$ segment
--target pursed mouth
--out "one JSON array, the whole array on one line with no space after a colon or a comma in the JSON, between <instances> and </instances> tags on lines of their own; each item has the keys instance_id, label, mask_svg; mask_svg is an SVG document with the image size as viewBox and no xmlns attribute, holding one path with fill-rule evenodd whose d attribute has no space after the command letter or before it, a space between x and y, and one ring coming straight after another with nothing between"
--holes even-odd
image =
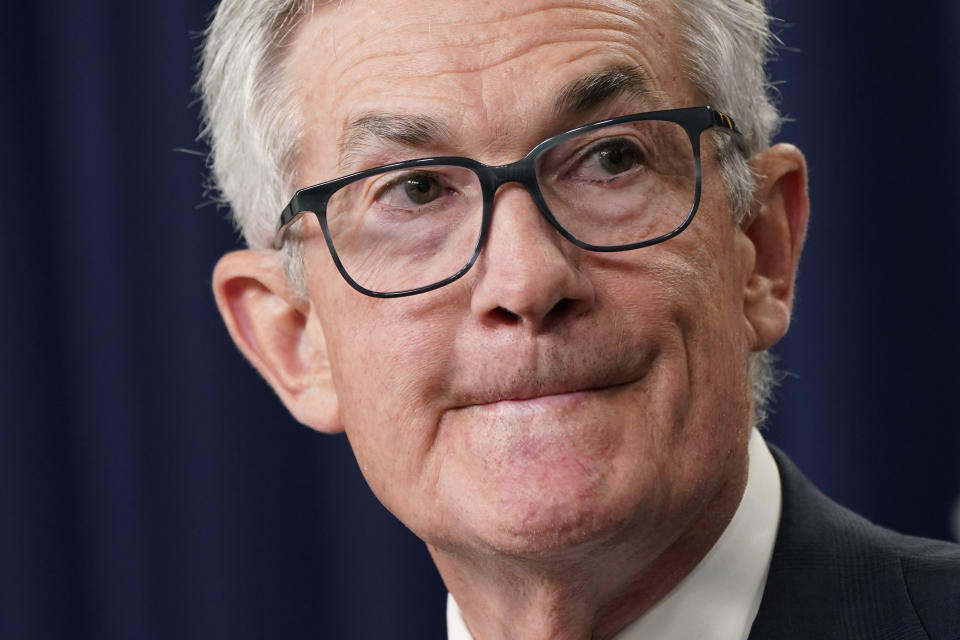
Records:
<instances>
[{"instance_id":1,"label":"pursed mouth","mask_svg":"<svg viewBox=\"0 0 960 640\"><path fill-rule=\"evenodd\" d=\"M592 396L616 392L636 382L636 377L625 380L617 380L593 384L582 384L560 383L545 385L539 385L534 388L520 388L506 389L481 396L474 401L465 403L457 408L476 407L494 407L498 405L526 405L530 406L575 403L582 401Z\"/></svg>"},{"instance_id":2,"label":"pursed mouth","mask_svg":"<svg viewBox=\"0 0 960 640\"><path fill-rule=\"evenodd\" d=\"M581 363L581 367L570 366L568 358L551 360L508 370L494 366L479 368L474 376L457 383L457 391L447 397L452 399L449 408L486 407L507 403L528 405L556 403L569 402L605 394L616 393L645 379L658 358L659 349L637 349L633 357L623 359L620 353L610 351L610 357L604 358L598 354Z\"/></svg>"}]
</instances>

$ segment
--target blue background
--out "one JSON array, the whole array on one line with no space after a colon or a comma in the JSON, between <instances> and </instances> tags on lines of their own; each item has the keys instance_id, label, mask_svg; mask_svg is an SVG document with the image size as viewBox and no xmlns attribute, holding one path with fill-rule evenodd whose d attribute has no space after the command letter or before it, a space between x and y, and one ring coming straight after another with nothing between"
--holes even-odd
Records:
<instances>
[{"instance_id":1,"label":"blue background","mask_svg":"<svg viewBox=\"0 0 960 640\"><path fill-rule=\"evenodd\" d=\"M8 3L0 46L3 228L0 271L0 638L424 638L443 634L444 591L422 545L376 502L361 480L344 437L322 437L296 424L231 344L209 295L210 273L217 257L238 245L223 212L205 204L193 80L198 38L213 3L185 0L145 3L52 0L44 3ZM949 538L951 506L960 492L960 438L955 408L960 391L960 260L960 184L956 151L960 144L960 3L940 0L905 5L868 0L776 2L777 29L786 44L772 68L789 122L780 137L804 148L810 167L813 209L792 331L777 350L788 373L769 433L828 494L881 523L910 533Z\"/></svg>"}]
</instances>

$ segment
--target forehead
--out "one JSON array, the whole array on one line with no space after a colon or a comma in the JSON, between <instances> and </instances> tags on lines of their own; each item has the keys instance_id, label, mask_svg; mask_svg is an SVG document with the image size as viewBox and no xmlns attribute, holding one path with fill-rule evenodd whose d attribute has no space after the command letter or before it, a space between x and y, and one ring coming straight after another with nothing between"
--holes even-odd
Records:
<instances>
[{"instance_id":1,"label":"forehead","mask_svg":"<svg viewBox=\"0 0 960 640\"><path fill-rule=\"evenodd\" d=\"M427 117L455 137L470 134L512 140L516 130L547 136L559 92L577 78L610 68L635 68L661 97L658 107L691 105L691 89L680 72L678 39L668 0L522 0L348 0L325 5L302 23L288 53L286 73L304 112L307 152L312 154L310 136L322 138L324 146L341 139L347 128L368 114L386 111Z\"/></svg>"}]
</instances>

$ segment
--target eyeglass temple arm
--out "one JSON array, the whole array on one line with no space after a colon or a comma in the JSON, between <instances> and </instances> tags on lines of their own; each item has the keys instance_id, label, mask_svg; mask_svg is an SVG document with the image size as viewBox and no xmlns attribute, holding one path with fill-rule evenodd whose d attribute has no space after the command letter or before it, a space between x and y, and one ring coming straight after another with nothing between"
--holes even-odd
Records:
<instances>
[{"instance_id":1,"label":"eyeglass temple arm","mask_svg":"<svg viewBox=\"0 0 960 640\"><path fill-rule=\"evenodd\" d=\"M711 107L707 107L712 117L712 128L726 134L731 138L738 149L748 157L752 154L751 153L745 137L732 118L725 113Z\"/></svg>"},{"instance_id":2,"label":"eyeglass temple arm","mask_svg":"<svg viewBox=\"0 0 960 640\"><path fill-rule=\"evenodd\" d=\"M284 209L281 215L280 224L273 240L273 247L277 250L281 249L284 241L286 230L302 216L306 212L301 210L298 193Z\"/></svg>"},{"instance_id":3,"label":"eyeglass temple arm","mask_svg":"<svg viewBox=\"0 0 960 640\"><path fill-rule=\"evenodd\" d=\"M723 130L727 130L737 134L743 135L731 117L721 111L711 108L711 110L713 121L713 125Z\"/></svg>"}]
</instances>

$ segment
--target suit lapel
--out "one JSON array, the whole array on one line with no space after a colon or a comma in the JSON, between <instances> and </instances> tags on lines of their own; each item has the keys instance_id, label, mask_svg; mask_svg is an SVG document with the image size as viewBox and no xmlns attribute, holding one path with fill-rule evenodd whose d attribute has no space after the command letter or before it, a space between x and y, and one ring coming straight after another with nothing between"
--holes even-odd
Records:
<instances>
[{"instance_id":1,"label":"suit lapel","mask_svg":"<svg viewBox=\"0 0 960 640\"><path fill-rule=\"evenodd\" d=\"M865 638L926 638L907 596L899 558L884 541L893 534L872 524L829 500L808 482L783 453L771 447L781 475L783 498L781 521L764 595L748 640L815 640Z\"/></svg>"}]
</instances>

